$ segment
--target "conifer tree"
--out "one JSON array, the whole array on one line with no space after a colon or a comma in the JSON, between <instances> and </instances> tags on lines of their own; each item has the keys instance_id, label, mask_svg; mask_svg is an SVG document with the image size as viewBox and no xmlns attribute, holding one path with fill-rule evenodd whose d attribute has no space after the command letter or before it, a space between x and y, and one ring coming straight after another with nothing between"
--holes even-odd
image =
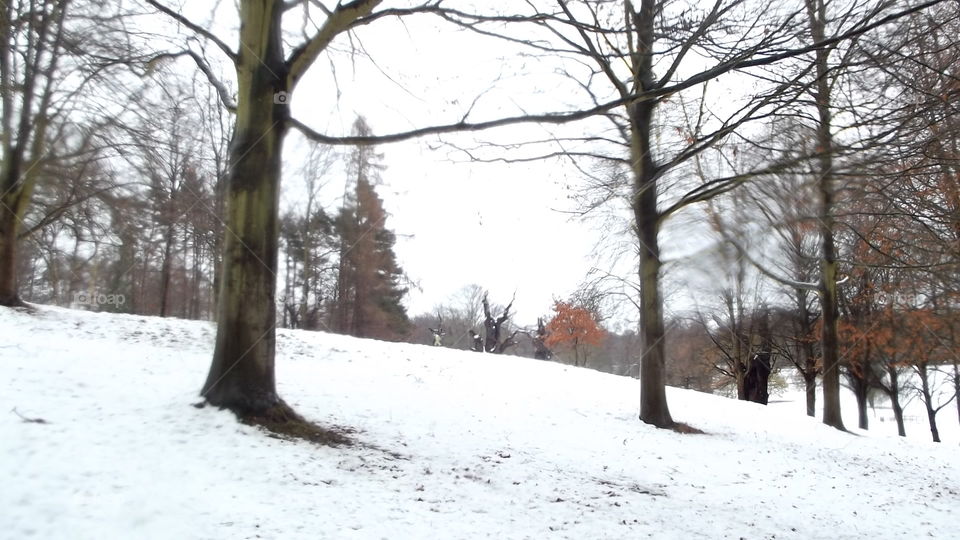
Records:
<instances>
[{"instance_id":1,"label":"conifer tree","mask_svg":"<svg viewBox=\"0 0 960 540\"><path fill-rule=\"evenodd\" d=\"M408 330L409 322L402 300L407 291L403 284L403 274L393 250L396 238L395 234L386 228L387 214L375 187L379 174L384 168L380 161L382 157L372 145L357 145L351 153L350 166L353 188L338 216L336 225L341 242L339 267L333 326L339 332L355 336L391 340L402 338ZM354 124L354 135L369 136L372 131L361 116Z\"/></svg>"}]
</instances>

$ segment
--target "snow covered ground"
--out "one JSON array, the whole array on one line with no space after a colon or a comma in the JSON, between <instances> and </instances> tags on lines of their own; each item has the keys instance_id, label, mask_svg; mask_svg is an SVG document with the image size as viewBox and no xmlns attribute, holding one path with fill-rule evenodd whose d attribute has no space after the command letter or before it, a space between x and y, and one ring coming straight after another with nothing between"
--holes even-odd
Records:
<instances>
[{"instance_id":1,"label":"snow covered ground","mask_svg":"<svg viewBox=\"0 0 960 540\"><path fill-rule=\"evenodd\" d=\"M214 328L209 323L89 313L41 306L33 315L0 308L0 538L579 538L958 538L955 513L960 506L960 466L955 411L941 413L945 444L928 443L922 426L912 426L916 439L836 432L803 415L803 402L766 407L671 388L669 398L674 417L704 430L708 435L682 435L645 426L637 420L637 381L544 362L293 331L279 332L277 368L280 394L302 414L320 422L351 427L365 447L327 448L270 438L219 410L191 408L208 367ZM855 410L848 406L848 425L855 425ZM13 409L27 418L42 418L46 423L25 422Z\"/></svg>"}]
</instances>

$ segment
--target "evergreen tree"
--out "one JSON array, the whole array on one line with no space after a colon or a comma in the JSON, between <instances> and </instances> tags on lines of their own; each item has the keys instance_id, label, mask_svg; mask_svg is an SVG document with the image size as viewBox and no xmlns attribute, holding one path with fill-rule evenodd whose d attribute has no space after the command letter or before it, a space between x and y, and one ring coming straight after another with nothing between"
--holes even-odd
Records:
<instances>
[{"instance_id":1,"label":"evergreen tree","mask_svg":"<svg viewBox=\"0 0 960 540\"><path fill-rule=\"evenodd\" d=\"M348 195L336 221L336 226L340 241L340 261L332 326L336 331L355 336L391 340L399 339L407 333L409 322L402 300L407 291L403 284L403 272L396 260L393 248L396 238L394 233L386 228L387 214L375 187L379 174L384 168L380 161L382 157L372 145L357 145L350 155L350 174L353 179L353 192ZM355 135L366 136L372 133L363 118L358 118L353 129Z\"/></svg>"}]
</instances>

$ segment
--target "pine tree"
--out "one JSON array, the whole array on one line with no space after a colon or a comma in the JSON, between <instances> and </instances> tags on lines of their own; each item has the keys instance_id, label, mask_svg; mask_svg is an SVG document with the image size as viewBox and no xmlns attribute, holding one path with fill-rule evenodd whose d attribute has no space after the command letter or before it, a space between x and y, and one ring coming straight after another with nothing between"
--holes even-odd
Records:
<instances>
[{"instance_id":1,"label":"pine tree","mask_svg":"<svg viewBox=\"0 0 960 540\"><path fill-rule=\"evenodd\" d=\"M396 235L386 228L387 214L375 187L379 174L384 168L380 161L382 157L373 146L357 145L351 153L350 172L354 180L353 191L346 199L336 222L341 244L337 288L332 325L336 331L354 336L391 340L402 338L408 330L409 322L402 300L408 290L402 284L404 276L393 251ZM354 134L363 136L372 133L363 118L358 118L354 125Z\"/></svg>"}]
</instances>

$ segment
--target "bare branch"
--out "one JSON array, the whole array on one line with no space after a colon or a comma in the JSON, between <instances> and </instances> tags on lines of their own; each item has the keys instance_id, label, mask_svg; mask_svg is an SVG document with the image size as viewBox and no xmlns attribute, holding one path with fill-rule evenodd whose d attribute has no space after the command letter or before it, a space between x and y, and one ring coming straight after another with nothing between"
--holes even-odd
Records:
<instances>
[{"instance_id":1,"label":"bare branch","mask_svg":"<svg viewBox=\"0 0 960 540\"><path fill-rule=\"evenodd\" d=\"M148 61L148 65L166 58L176 58L184 56L188 56L192 58L197 66L217 92L219 98L223 106L231 112L236 112L237 105L226 85L218 79L204 59L198 54L190 49L177 52L165 53L156 56Z\"/></svg>"},{"instance_id":2,"label":"bare branch","mask_svg":"<svg viewBox=\"0 0 960 540\"><path fill-rule=\"evenodd\" d=\"M175 20L197 34L214 43L231 61L236 62L238 59L238 53L232 49L210 31L191 21L179 13L162 4L157 0L144 0L149 4L169 17Z\"/></svg>"},{"instance_id":3,"label":"bare branch","mask_svg":"<svg viewBox=\"0 0 960 540\"><path fill-rule=\"evenodd\" d=\"M374 8L382 2L382 0L355 0L346 4L338 4L334 11L330 13L321 27L311 39L292 51L287 61L288 71L287 76L288 90L293 90L306 71L333 40L336 36L349 29L361 18L370 15Z\"/></svg>"}]
</instances>

